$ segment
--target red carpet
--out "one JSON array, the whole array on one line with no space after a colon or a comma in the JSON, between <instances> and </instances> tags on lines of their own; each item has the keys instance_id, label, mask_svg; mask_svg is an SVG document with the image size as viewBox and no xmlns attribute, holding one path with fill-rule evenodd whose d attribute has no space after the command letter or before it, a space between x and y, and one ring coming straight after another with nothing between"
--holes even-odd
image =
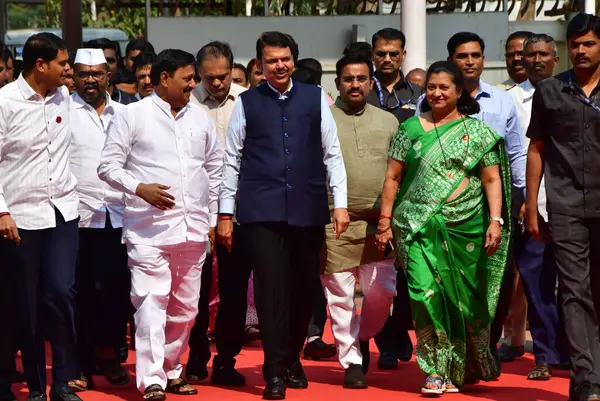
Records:
<instances>
[{"instance_id":1,"label":"red carpet","mask_svg":"<svg viewBox=\"0 0 600 401\"><path fill-rule=\"evenodd\" d=\"M347 390L342 388L343 374L342 368L336 361L322 362L302 361L310 382L308 390L288 390L287 399L300 401L317 400L329 400L358 401L362 399L371 400L415 400L421 398L419 391L424 377L414 361L400 365L397 371L379 371L376 366L377 356L374 351L376 347L372 344L371 368L367 376L370 387L366 390ZM528 355L514 362L503 365L503 373L500 380L469 387L462 394L446 394L442 398L455 400L528 401L565 401L568 397L568 371L555 371L555 377L547 382L526 381L526 374L533 365L532 355ZM198 399L223 401L230 400L260 400L263 384L261 372L262 354L259 342L257 345L246 347L238 359L237 367L247 378L248 384L241 388L220 388L211 386L208 381L199 387L199 396L179 396L169 395L167 400L174 401L193 400ZM126 366L132 375L132 382L125 388L112 387L102 377L95 377L97 390L79 394L84 401L143 400L135 388L133 375L135 371L134 360L134 353L130 351L130 358ZM13 388L19 401L25 401L28 391L22 384ZM325 340L331 341L330 333Z\"/></svg>"}]
</instances>

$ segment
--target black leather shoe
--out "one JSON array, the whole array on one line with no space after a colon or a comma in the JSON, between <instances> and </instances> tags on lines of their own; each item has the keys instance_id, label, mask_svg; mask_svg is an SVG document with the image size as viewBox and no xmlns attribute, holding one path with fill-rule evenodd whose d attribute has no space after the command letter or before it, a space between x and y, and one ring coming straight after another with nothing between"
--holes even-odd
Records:
<instances>
[{"instance_id":1,"label":"black leather shoe","mask_svg":"<svg viewBox=\"0 0 600 401\"><path fill-rule=\"evenodd\" d=\"M211 377L211 384L215 385L230 386L244 386L246 383L246 378L240 373L232 366L223 366L213 365L213 373Z\"/></svg>"},{"instance_id":2,"label":"black leather shoe","mask_svg":"<svg viewBox=\"0 0 600 401\"><path fill-rule=\"evenodd\" d=\"M412 341L407 330L402 330L399 336L397 346L397 357L400 361L404 362L408 362L411 360L413 352L413 346Z\"/></svg>"},{"instance_id":3,"label":"black leather shoe","mask_svg":"<svg viewBox=\"0 0 600 401\"><path fill-rule=\"evenodd\" d=\"M32 392L31 391L28 397L27 396L27 401L46 401L47 399L46 395L40 392L36 391Z\"/></svg>"},{"instance_id":4,"label":"black leather shoe","mask_svg":"<svg viewBox=\"0 0 600 401\"><path fill-rule=\"evenodd\" d=\"M22 383L26 382L26 378L23 372L20 371L16 369L13 369L10 374L10 379L13 384Z\"/></svg>"},{"instance_id":5,"label":"black leather shoe","mask_svg":"<svg viewBox=\"0 0 600 401\"><path fill-rule=\"evenodd\" d=\"M304 349L304 359L318 361L322 359L326 359L333 358L337 353L334 345L325 343L321 338L317 339L307 343Z\"/></svg>"},{"instance_id":6,"label":"black leather shoe","mask_svg":"<svg viewBox=\"0 0 600 401\"><path fill-rule=\"evenodd\" d=\"M197 384L207 378L209 374L206 365L199 361L190 359L186 365L185 374L185 378L188 383L193 384Z\"/></svg>"},{"instance_id":7,"label":"black leather shoe","mask_svg":"<svg viewBox=\"0 0 600 401\"><path fill-rule=\"evenodd\" d=\"M9 388L6 389L0 392L0 401L17 401L17 399L16 397Z\"/></svg>"},{"instance_id":8,"label":"black leather shoe","mask_svg":"<svg viewBox=\"0 0 600 401\"><path fill-rule=\"evenodd\" d=\"M378 365L379 369L384 370L394 370L398 368L398 364L397 357L394 353L387 351L380 355L378 362Z\"/></svg>"},{"instance_id":9,"label":"black leather shoe","mask_svg":"<svg viewBox=\"0 0 600 401\"><path fill-rule=\"evenodd\" d=\"M363 366L356 364L351 364L346 370L344 380L343 387L350 389L365 389L368 387L366 379L363 372Z\"/></svg>"},{"instance_id":10,"label":"black leather shoe","mask_svg":"<svg viewBox=\"0 0 600 401\"><path fill-rule=\"evenodd\" d=\"M272 377L267 380L266 386L263 392L263 399L268 400L281 400L285 399L286 393L286 385L285 381L283 377Z\"/></svg>"},{"instance_id":11,"label":"black leather shoe","mask_svg":"<svg viewBox=\"0 0 600 401\"><path fill-rule=\"evenodd\" d=\"M359 341L361 356L362 354L362 368L363 374L366 374L368 371L370 363L370 358L369 341Z\"/></svg>"},{"instance_id":12,"label":"black leather shoe","mask_svg":"<svg viewBox=\"0 0 600 401\"><path fill-rule=\"evenodd\" d=\"M498 352L500 357L501 362L511 362L518 358L523 356L525 351L524 350L524 346L510 346L506 344L502 344Z\"/></svg>"},{"instance_id":13,"label":"black leather shoe","mask_svg":"<svg viewBox=\"0 0 600 401\"><path fill-rule=\"evenodd\" d=\"M287 387L297 389L306 389L308 386L308 381L306 376L302 365L299 360L291 365L288 369Z\"/></svg>"},{"instance_id":14,"label":"black leather shoe","mask_svg":"<svg viewBox=\"0 0 600 401\"><path fill-rule=\"evenodd\" d=\"M571 401L600 401L600 386L595 384L590 383L589 381L586 381L574 388L571 393Z\"/></svg>"},{"instance_id":15,"label":"black leather shoe","mask_svg":"<svg viewBox=\"0 0 600 401\"><path fill-rule=\"evenodd\" d=\"M50 391L50 401L82 401L82 399L70 388L66 385L53 385Z\"/></svg>"}]
</instances>

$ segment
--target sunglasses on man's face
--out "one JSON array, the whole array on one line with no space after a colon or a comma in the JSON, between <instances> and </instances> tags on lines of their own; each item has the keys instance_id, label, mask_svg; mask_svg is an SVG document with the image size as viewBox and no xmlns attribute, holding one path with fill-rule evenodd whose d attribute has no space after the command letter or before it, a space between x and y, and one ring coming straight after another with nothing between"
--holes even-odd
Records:
<instances>
[{"instance_id":1,"label":"sunglasses on man's face","mask_svg":"<svg viewBox=\"0 0 600 401\"><path fill-rule=\"evenodd\" d=\"M388 51L390 52L382 51L376 51L375 54L378 58L385 58L388 54L392 59L400 57L401 52L399 51Z\"/></svg>"}]
</instances>

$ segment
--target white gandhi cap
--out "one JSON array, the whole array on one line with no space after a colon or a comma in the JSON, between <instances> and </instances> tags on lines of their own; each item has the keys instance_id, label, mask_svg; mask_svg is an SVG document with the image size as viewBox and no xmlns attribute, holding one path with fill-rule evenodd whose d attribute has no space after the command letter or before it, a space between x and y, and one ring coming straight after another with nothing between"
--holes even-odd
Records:
<instances>
[{"instance_id":1,"label":"white gandhi cap","mask_svg":"<svg viewBox=\"0 0 600 401\"><path fill-rule=\"evenodd\" d=\"M92 66L106 64L107 62L105 58L104 53L102 49L89 49L83 48L78 50L75 59L75 64L82 64Z\"/></svg>"}]
</instances>

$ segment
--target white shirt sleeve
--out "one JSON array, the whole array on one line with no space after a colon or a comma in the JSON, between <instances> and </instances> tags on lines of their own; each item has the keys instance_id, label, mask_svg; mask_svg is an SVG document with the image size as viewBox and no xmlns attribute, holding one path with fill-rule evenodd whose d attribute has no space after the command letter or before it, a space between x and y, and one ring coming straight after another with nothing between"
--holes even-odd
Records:
<instances>
[{"instance_id":1,"label":"white shirt sleeve","mask_svg":"<svg viewBox=\"0 0 600 401\"><path fill-rule=\"evenodd\" d=\"M425 102L425 93L418 98L416 105L415 116L418 116L423 113L421 113L421 105L424 100Z\"/></svg>"},{"instance_id":2,"label":"white shirt sleeve","mask_svg":"<svg viewBox=\"0 0 600 401\"><path fill-rule=\"evenodd\" d=\"M347 179L344 162L337 132L337 128L326 97L325 93L321 90L321 134L323 150L323 161L326 167L329 179L329 185L333 196L334 204L334 208L347 208Z\"/></svg>"},{"instance_id":3,"label":"white shirt sleeve","mask_svg":"<svg viewBox=\"0 0 600 401\"><path fill-rule=\"evenodd\" d=\"M229 123L226 137L223 178L220 191L219 213L234 214L235 200L238 187L242 151L246 135L246 119L241 97L238 97L234 105L234 108Z\"/></svg>"},{"instance_id":4,"label":"white shirt sleeve","mask_svg":"<svg viewBox=\"0 0 600 401\"><path fill-rule=\"evenodd\" d=\"M204 168L207 173L209 180L209 202L210 224L211 228L217 226L217 221L219 194L219 189L221 184L221 180L223 163L223 156L220 143L217 136L216 127L211 118L207 114L207 120L209 125L208 130Z\"/></svg>"},{"instance_id":5,"label":"white shirt sleeve","mask_svg":"<svg viewBox=\"0 0 600 401\"><path fill-rule=\"evenodd\" d=\"M131 150L131 139L132 134L129 122L133 121L134 117L128 113L128 109L124 109L116 112L107 129L107 137L101 155L100 164L97 170L100 179L106 182L111 186L116 189L131 195L136 195L136 190L140 182L136 179L124 168L128 155Z\"/></svg>"}]
</instances>

